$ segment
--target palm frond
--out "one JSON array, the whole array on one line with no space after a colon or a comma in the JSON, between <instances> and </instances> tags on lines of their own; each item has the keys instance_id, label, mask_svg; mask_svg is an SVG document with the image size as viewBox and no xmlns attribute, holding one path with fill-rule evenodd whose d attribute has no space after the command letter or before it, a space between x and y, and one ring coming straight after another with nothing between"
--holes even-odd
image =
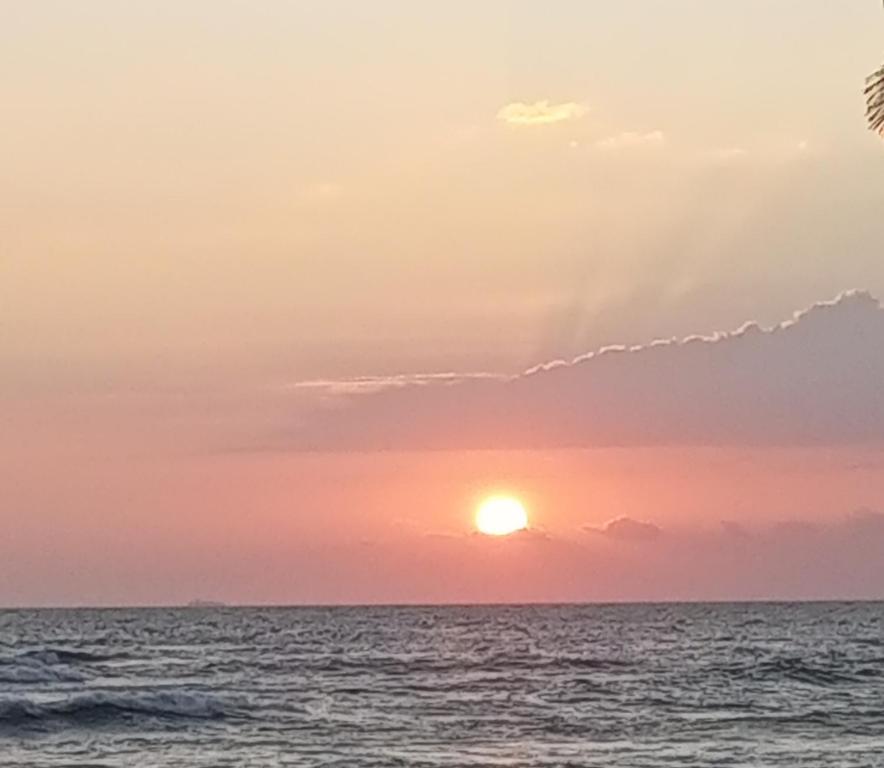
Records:
<instances>
[{"instance_id":1,"label":"palm frond","mask_svg":"<svg viewBox=\"0 0 884 768\"><path fill-rule=\"evenodd\" d=\"M867 104L867 117L870 129L884 136L884 66L883 66L866 79L866 86L864 90Z\"/></svg>"}]
</instances>

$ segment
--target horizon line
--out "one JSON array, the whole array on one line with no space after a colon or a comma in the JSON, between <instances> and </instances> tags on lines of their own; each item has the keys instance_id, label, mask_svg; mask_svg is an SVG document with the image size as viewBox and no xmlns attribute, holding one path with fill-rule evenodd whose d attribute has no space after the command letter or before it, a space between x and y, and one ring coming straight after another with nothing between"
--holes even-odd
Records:
<instances>
[{"instance_id":1,"label":"horizon line","mask_svg":"<svg viewBox=\"0 0 884 768\"><path fill-rule=\"evenodd\" d=\"M884 595L877 597L863 597L745 598L723 599L639 599L571 601L546 601L406 602L320 602L290 603L230 603L219 601L204 605L183 603L158 603L91 605L87 604L65 605L0 605L0 612L31 611L74 611L83 610L106 611L135 610L204 610L243 609L290 610L375 608L466 608L595 607L703 605L715 606L730 605L845 604L861 604L884 603Z\"/></svg>"}]
</instances>

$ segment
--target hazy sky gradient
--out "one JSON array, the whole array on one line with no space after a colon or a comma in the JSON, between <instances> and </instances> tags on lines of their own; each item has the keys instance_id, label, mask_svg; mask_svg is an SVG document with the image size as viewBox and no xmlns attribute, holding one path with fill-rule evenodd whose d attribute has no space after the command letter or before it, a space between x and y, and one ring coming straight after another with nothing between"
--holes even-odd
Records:
<instances>
[{"instance_id":1,"label":"hazy sky gradient","mask_svg":"<svg viewBox=\"0 0 884 768\"><path fill-rule=\"evenodd\" d=\"M771 594L884 594L877 549L857 551L855 509L884 510L880 451L870 441L818 440L815 447L674 447L577 451L295 455L279 443L317 402L305 382L443 372L506 375L608 346L735 330L750 320L767 327L854 287L884 298L884 145L864 128L862 80L883 58L884 18L878 3L817 0L517 2L119 2L90 0L0 5L0 144L0 513L6 534L0 541L0 603L151 602L207 597L253 601L614 598L652 596L760 596L765 584L747 581L766 557L783 563L779 522L802 519L833 541L830 568L768 574ZM543 535L529 541L532 583L497 575L468 529L475 499L495 488L523 494ZM739 530L721 520L754 527L753 549L716 583L703 556L687 575L674 566ZM660 526L655 557L598 553L599 546L635 547L588 531L623 516ZM587 569L557 570L538 544L576 548ZM431 557L466 576L449 591L421 566ZM872 426L882 419L880 398L867 401ZM874 524L860 539L884 541ZM850 558L867 566L844 576ZM880 369L865 367L864 388Z\"/></svg>"}]
</instances>

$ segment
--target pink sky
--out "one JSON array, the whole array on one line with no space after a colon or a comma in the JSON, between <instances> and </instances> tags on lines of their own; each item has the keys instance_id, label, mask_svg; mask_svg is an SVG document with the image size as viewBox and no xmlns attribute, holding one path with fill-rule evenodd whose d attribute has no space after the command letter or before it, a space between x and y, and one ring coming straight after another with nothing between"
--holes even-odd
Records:
<instances>
[{"instance_id":1,"label":"pink sky","mask_svg":"<svg viewBox=\"0 0 884 768\"><path fill-rule=\"evenodd\" d=\"M0 605L167 603L201 598L253 603L825 597L884 597L884 258L884 146L864 123L863 77L880 65L882 14L876 3L669 0L665 3L371 2L85 1L74 4L0 4L0 140L4 149L0 201ZM499 541L474 535L475 505L492 492L516 495L529 509L531 530Z\"/></svg>"},{"instance_id":2,"label":"pink sky","mask_svg":"<svg viewBox=\"0 0 884 768\"><path fill-rule=\"evenodd\" d=\"M573 364L583 383L575 390L569 377L545 383L534 411L528 402L508 414L531 424L547 399L578 416L604 403L606 424L631 423L625 416L637 409L647 417L648 387L661 384L660 366L676 372L661 398L673 396L685 375L692 381L691 391L708 391L714 406L676 398L653 401L666 416L646 441L630 429L618 435L585 433L585 446L575 447L570 427L559 446L514 445L519 429L506 433L504 450L475 450L473 419L457 420L457 408L473 413L468 395L451 398L451 387L472 386L445 379L403 384L399 381L381 390L383 419L360 426L379 396L375 381L368 390L327 384L237 395L184 390L167 395L80 392L76 397L22 397L0 442L4 457L0 479L14 523L0 542L4 564L0 593L11 604L184 602L199 596L248 603L876 597L884 589L884 452L874 430L881 430L881 390L873 386L884 369L884 312L871 298L851 294L778 327L617 354L637 356L615 398L600 397L594 366L609 365L604 355ZM507 493L520 497L530 512L531 530L498 540L476 534L473 526L475 507L488 494ZM303 451L298 434L316 435L309 416L357 426L361 450L353 452L349 433L335 429L321 452ZM445 437L452 447L408 447L415 433L401 431L404 420L433 443L438 411L433 390L438 387L454 405L443 405ZM693 386L711 376L741 376L741 399ZM744 429L725 431L749 401L761 417ZM786 371L757 363L772 351L789 363ZM483 379L483 386L510 387L505 379ZM400 446L381 429L409 436ZM793 402L773 395L785 385ZM679 355L674 369L661 357ZM409 389L418 388L422 399L414 401Z\"/></svg>"}]
</instances>

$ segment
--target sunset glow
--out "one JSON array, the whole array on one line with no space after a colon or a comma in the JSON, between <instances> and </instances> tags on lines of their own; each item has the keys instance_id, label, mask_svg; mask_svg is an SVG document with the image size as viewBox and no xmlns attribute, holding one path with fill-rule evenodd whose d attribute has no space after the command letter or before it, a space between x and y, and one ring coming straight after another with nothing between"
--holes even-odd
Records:
<instances>
[{"instance_id":1,"label":"sunset glow","mask_svg":"<svg viewBox=\"0 0 884 768\"><path fill-rule=\"evenodd\" d=\"M487 2L84 2L0 3L4 168L0 197L0 513L0 606L177 605L200 599L237 604L421 604L884 597L884 215L884 140L877 135L879 87L884 21L882 2Z\"/></svg>"},{"instance_id":2,"label":"sunset glow","mask_svg":"<svg viewBox=\"0 0 884 768\"><path fill-rule=\"evenodd\" d=\"M479 506L476 516L476 527L482 534L497 536L505 536L524 529L529 525L526 511L522 503L517 498L501 496L496 496L487 499Z\"/></svg>"},{"instance_id":3,"label":"sunset glow","mask_svg":"<svg viewBox=\"0 0 884 768\"><path fill-rule=\"evenodd\" d=\"M883 0L518 2L223 0L32 2L0 2L0 142L0 641L0 768L64 768L94 755L108 765L422 765L703 765L720 756L735 765L883 767L877 711L884 574L884 16Z\"/></svg>"}]
</instances>

